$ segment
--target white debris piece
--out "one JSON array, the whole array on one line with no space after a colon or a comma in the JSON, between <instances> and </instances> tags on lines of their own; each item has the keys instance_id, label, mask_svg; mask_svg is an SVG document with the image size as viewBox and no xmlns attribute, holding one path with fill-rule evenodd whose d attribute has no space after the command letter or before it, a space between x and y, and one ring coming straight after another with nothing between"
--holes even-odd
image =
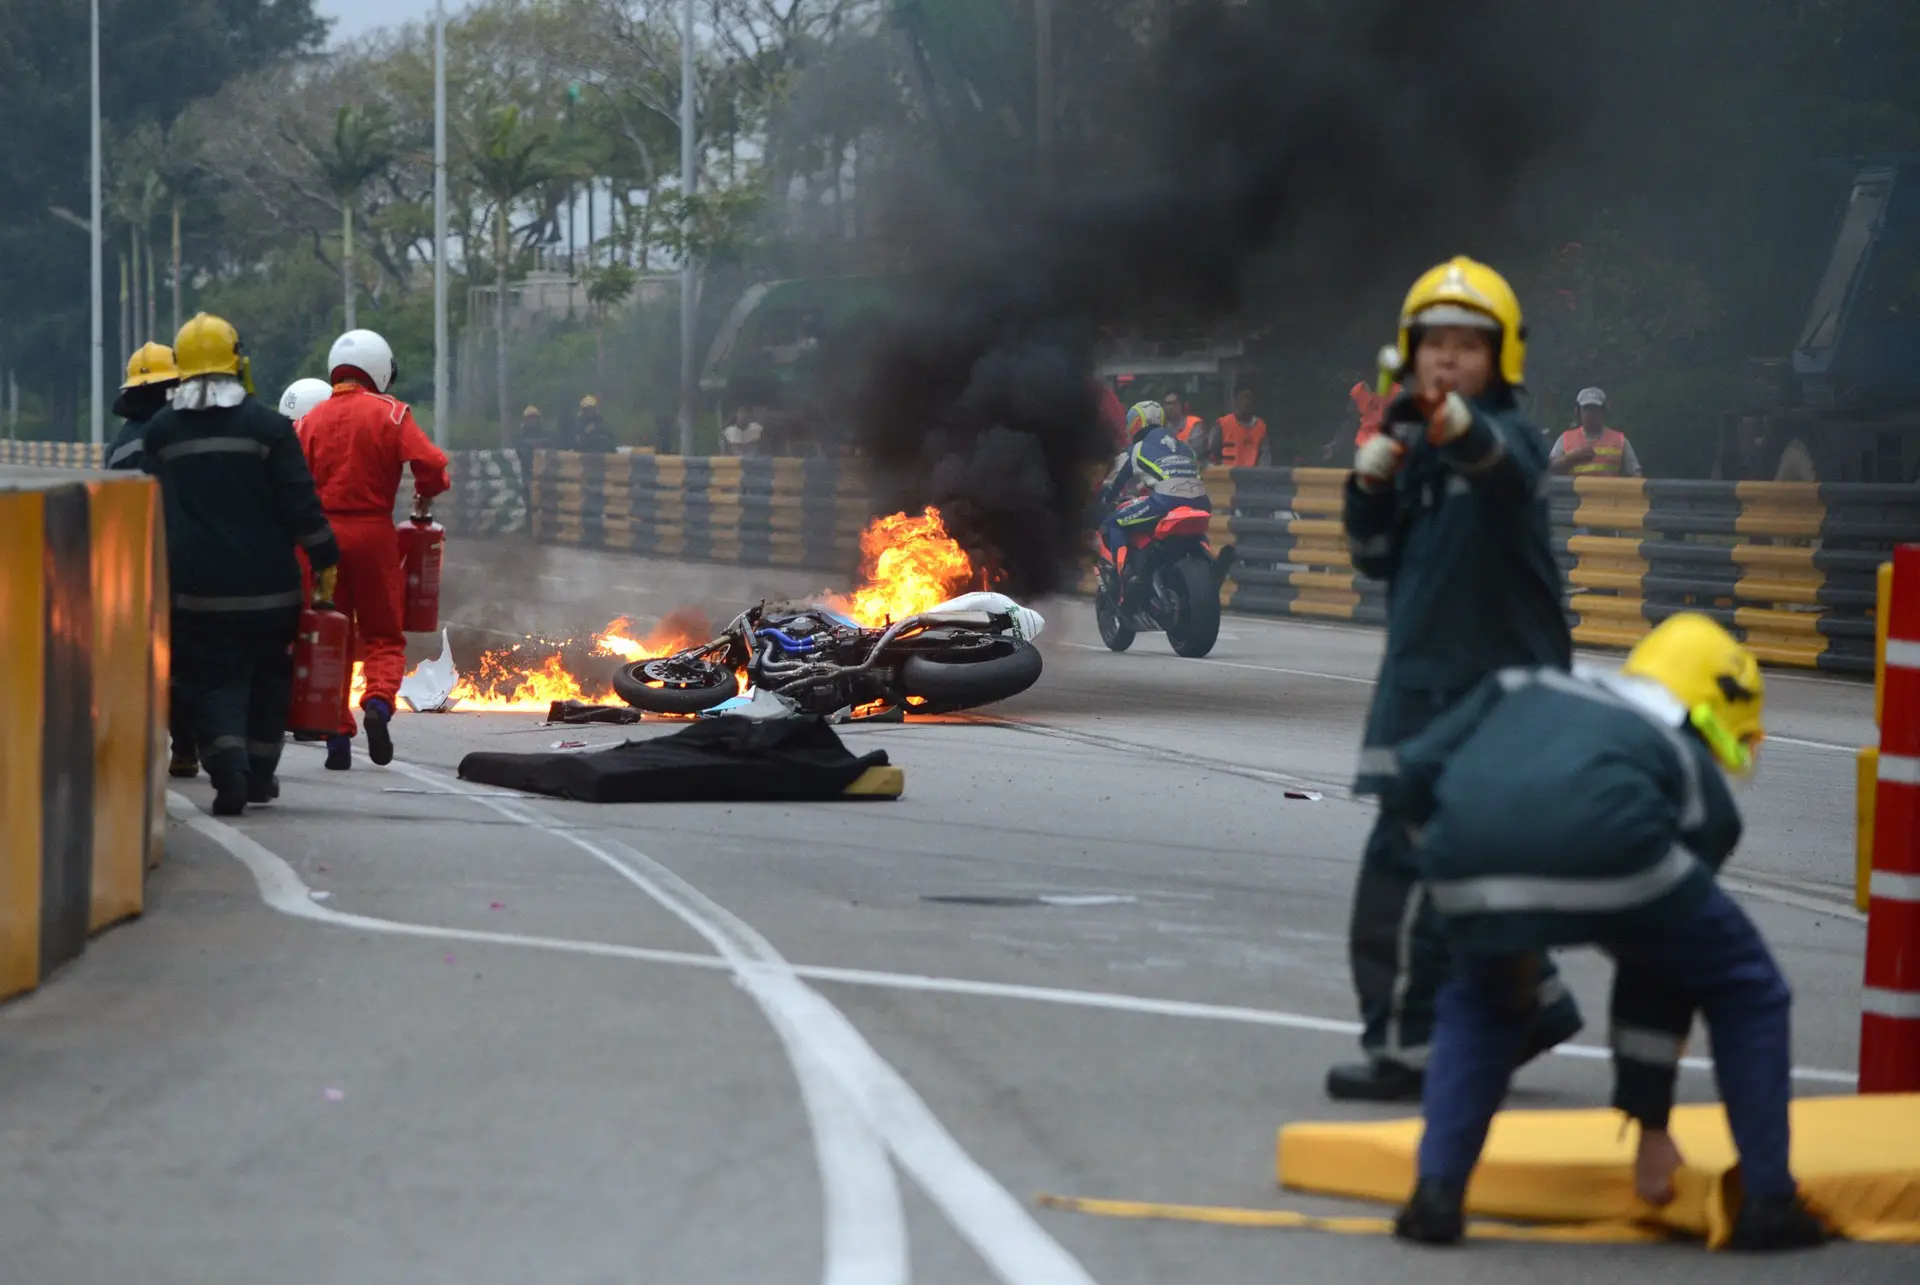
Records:
<instances>
[{"instance_id":1,"label":"white debris piece","mask_svg":"<svg viewBox=\"0 0 1920 1285\"><path fill-rule=\"evenodd\" d=\"M703 712L700 717L714 717L734 715L756 720L797 716L800 712L797 704L787 698L756 688L750 688L745 692Z\"/></svg>"},{"instance_id":2,"label":"white debris piece","mask_svg":"<svg viewBox=\"0 0 1920 1285\"><path fill-rule=\"evenodd\" d=\"M972 592L939 604L933 611L979 611L1011 614L1017 636L1030 643L1039 636L1044 627L1044 618L1037 612L1023 606L1003 594L991 592Z\"/></svg>"},{"instance_id":3,"label":"white debris piece","mask_svg":"<svg viewBox=\"0 0 1920 1285\"><path fill-rule=\"evenodd\" d=\"M424 661L403 679L398 691L398 697L416 712L448 712L456 703L451 696L459 678L453 659L447 630L443 629L441 654L435 659Z\"/></svg>"}]
</instances>

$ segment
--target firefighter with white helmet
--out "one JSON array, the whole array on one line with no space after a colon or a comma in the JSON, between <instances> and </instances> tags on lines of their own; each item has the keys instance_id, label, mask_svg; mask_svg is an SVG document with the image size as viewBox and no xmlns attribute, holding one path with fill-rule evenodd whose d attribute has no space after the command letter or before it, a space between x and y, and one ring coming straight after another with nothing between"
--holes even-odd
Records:
<instances>
[{"instance_id":1,"label":"firefighter with white helmet","mask_svg":"<svg viewBox=\"0 0 1920 1285\"><path fill-rule=\"evenodd\" d=\"M1790 989L1755 925L1715 881L1742 834L1741 816L1723 773L1748 774L1763 738L1764 682L1756 656L1707 615L1681 612L1648 633L1617 671L1549 666L1504 668L1399 750L1399 773L1384 800L1420 830L1415 861L1457 963L1441 992L1429 1063L1416 1187L1395 1228L1402 1239L1446 1245L1463 1237L1465 1189L1532 1025L1545 950L1595 945L1616 961L1611 1013L1616 1107L1640 1125L1635 1194L1654 1205L1670 1202L1682 1157L1667 1131L1678 1064L1696 1012L1704 1016L1741 1175L1728 1248L1752 1252L1812 1247L1827 1239L1823 1226L1801 1201L1790 1166Z\"/></svg>"},{"instance_id":2,"label":"firefighter with white helmet","mask_svg":"<svg viewBox=\"0 0 1920 1285\"><path fill-rule=\"evenodd\" d=\"M405 666L403 618L404 573L393 515L404 470L410 469L415 482L415 516L425 517L431 499L449 489L448 458L419 428L408 405L388 393L398 372L392 349L384 338L371 330L355 329L338 337L327 359L332 394L305 414L299 434L323 504L341 544L341 571L333 602L354 621L366 684L361 706L371 759L382 766L393 759L390 727ZM351 766L351 741L357 730L352 711L343 709L340 729L328 739L327 769L346 770Z\"/></svg>"},{"instance_id":3,"label":"firefighter with white helmet","mask_svg":"<svg viewBox=\"0 0 1920 1285\"><path fill-rule=\"evenodd\" d=\"M169 404L150 420L144 439L143 469L158 478L166 517L174 671L215 795L216 815L238 815L248 803L267 803L279 795L277 773L293 682L291 651L304 598L298 549L318 572L323 597L340 553L291 423L252 396L250 368L233 325L202 312L183 325L173 348L179 381Z\"/></svg>"}]
</instances>

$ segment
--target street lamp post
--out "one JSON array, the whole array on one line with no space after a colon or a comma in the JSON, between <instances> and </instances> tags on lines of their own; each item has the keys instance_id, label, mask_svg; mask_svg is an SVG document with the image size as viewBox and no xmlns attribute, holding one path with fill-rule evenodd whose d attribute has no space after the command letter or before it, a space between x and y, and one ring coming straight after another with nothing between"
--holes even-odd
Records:
<instances>
[{"instance_id":1,"label":"street lamp post","mask_svg":"<svg viewBox=\"0 0 1920 1285\"><path fill-rule=\"evenodd\" d=\"M435 65L434 216L434 425L434 441L444 449L448 439L448 418L450 414L447 252L447 178L445 24L444 0L436 0L434 61Z\"/></svg>"},{"instance_id":2,"label":"street lamp post","mask_svg":"<svg viewBox=\"0 0 1920 1285\"><path fill-rule=\"evenodd\" d=\"M696 309L697 272L690 244L693 229L692 200L697 179L694 72L694 0L685 0L683 12L681 129L682 153L682 189L686 205L683 211L683 259L681 301L681 357L679 425L681 456L692 456L694 441Z\"/></svg>"},{"instance_id":3,"label":"street lamp post","mask_svg":"<svg viewBox=\"0 0 1920 1285\"><path fill-rule=\"evenodd\" d=\"M91 381L90 440L95 447L103 446L105 417L103 367L104 357L102 195L101 25L99 0L91 0L91 163L91 320L90 377Z\"/></svg>"}]
</instances>

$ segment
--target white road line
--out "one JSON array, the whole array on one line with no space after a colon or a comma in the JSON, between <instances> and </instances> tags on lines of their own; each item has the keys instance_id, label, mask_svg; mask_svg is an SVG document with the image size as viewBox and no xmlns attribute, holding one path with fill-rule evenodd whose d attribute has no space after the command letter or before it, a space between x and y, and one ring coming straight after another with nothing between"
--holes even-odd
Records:
<instances>
[{"instance_id":1,"label":"white road line","mask_svg":"<svg viewBox=\"0 0 1920 1285\"><path fill-rule=\"evenodd\" d=\"M727 970L728 962L719 956L599 942L454 928L374 918L335 910L311 900L311 891L284 860L236 828L209 817L176 792L168 794L170 815L226 850L253 873L264 903L276 911L309 921L390 935L461 941L706 970ZM1099 992L816 965L791 965L796 977L835 984L985 998L1009 999L1147 1016L1212 1021L1349 1036L1361 1033L1358 1022L1271 1010ZM1795 1067L1795 1080L1851 1085L1858 1079L1855 1072ZM1605 1047L1561 1045L1552 1054L1580 1060L1606 1060L1612 1055ZM1686 1058L1680 1064L1688 1070L1711 1072L1710 1059Z\"/></svg>"},{"instance_id":2,"label":"white road line","mask_svg":"<svg viewBox=\"0 0 1920 1285\"><path fill-rule=\"evenodd\" d=\"M894 1174L883 1147L842 1086L793 1023L763 1001L762 1005L790 1057L813 1133L826 1211L823 1285L905 1285L909 1278L904 1212ZM221 846L250 870L267 905L285 914L331 925L382 933L545 949L717 969L730 968L759 1003L762 998L747 975L755 965L727 935L687 917L664 899L657 898L722 952L716 957L392 922L338 911L321 905L286 862L235 827L202 814L179 793L168 794L169 815ZM590 851L594 849L566 834L557 834Z\"/></svg>"},{"instance_id":3,"label":"white road line","mask_svg":"<svg viewBox=\"0 0 1920 1285\"><path fill-rule=\"evenodd\" d=\"M790 964L758 932L662 864L623 843L589 839L524 806L479 796L474 802L502 816L558 837L596 858L712 943L774 1024L818 1061L796 1058L796 1069L825 1066L863 1114L867 1124L1004 1285L1096 1285L1088 1271L1040 1226L1024 1206L965 1151L900 1074L873 1049L838 1009L800 981ZM838 1225L843 1234L873 1238L872 1210L858 1207ZM449 777L397 761L392 766L422 783L451 783ZM888 1220L898 1224L904 1260L904 1217L896 1195ZM826 1174L829 1140L821 1137L822 1169ZM876 1252L869 1240L863 1258Z\"/></svg>"}]
</instances>

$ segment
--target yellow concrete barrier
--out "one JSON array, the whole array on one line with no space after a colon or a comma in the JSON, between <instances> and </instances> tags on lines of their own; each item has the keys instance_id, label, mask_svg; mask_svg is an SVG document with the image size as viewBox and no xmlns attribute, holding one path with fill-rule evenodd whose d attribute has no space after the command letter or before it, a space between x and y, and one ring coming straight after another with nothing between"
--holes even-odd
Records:
<instances>
[{"instance_id":1,"label":"yellow concrete barrier","mask_svg":"<svg viewBox=\"0 0 1920 1285\"><path fill-rule=\"evenodd\" d=\"M60 965L81 953L91 933L144 910L145 873L157 859L164 825L167 629L163 523L155 483L138 475L0 468L0 999L33 989Z\"/></svg>"}]
</instances>

